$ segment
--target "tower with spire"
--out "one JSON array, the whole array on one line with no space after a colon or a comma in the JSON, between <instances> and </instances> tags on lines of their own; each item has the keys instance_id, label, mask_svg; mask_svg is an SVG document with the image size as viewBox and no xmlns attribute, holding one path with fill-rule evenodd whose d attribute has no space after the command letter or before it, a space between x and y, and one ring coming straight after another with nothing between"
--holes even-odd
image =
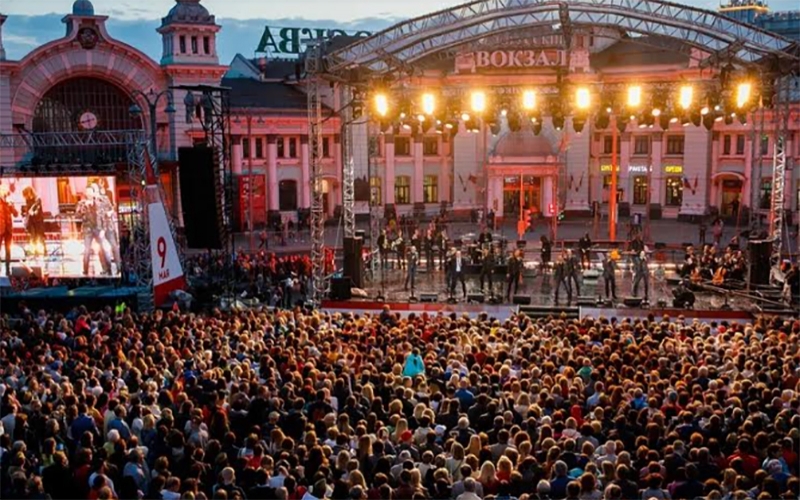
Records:
<instances>
[{"instance_id":1,"label":"tower with spire","mask_svg":"<svg viewBox=\"0 0 800 500\"><path fill-rule=\"evenodd\" d=\"M162 20L162 24L157 30L162 36L162 65L183 64L201 64L218 65L219 61L216 45L216 36L222 27L216 24L215 17L197 0L176 0L176 4Z\"/></svg>"}]
</instances>

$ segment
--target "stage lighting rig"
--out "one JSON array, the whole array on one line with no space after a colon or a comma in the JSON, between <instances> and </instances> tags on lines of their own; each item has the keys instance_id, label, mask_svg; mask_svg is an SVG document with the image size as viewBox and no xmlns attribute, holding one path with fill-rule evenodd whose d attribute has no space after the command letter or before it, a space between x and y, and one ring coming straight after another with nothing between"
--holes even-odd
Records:
<instances>
[{"instance_id":1,"label":"stage lighting rig","mask_svg":"<svg viewBox=\"0 0 800 500\"><path fill-rule=\"evenodd\" d=\"M678 102L680 107L683 111L687 111L691 108L693 104L694 94L694 90L692 86L687 84L688 85L682 85L680 89L679 98Z\"/></svg>"},{"instance_id":2,"label":"stage lighting rig","mask_svg":"<svg viewBox=\"0 0 800 500\"><path fill-rule=\"evenodd\" d=\"M522 96L522 109L526 111L533 111L536 107L536 92L533 90L524 90Z\"/></svg>"},{"instance_id":3,"label":"stage lighting rig","mask_svg":"<svg viewBox=\"0 0 800 500\"><path fill-rule=\"evenodd\" d=\"M473 91L470 96L470 108L473 113L478 114L482 114L486 110L487 106L487 97L485 91Z\"/></svg>"},{"instance_id":4,"label":"stage lighting rig","mask_svg":"<svg viewBox=\"0 0 800 500\"><path fill-rule=\"evenodd\" d=\"M511 132L516 132L521 130L522 126L519 112L514 111L510 111L506 116L508 127Z\"/></svg>"},{"instance_id":5,"label":"stage lighting rig","mask_svg":"<svg viewBox=\"0 0 800 500\"><path fill-rule=\"evenodd\" d=\"M628 88L627 100L627 104L628 108L632 110L636 110L640 108L642 104L642 87L638 85L633 85Z\"/></svg>"}]
</instances>

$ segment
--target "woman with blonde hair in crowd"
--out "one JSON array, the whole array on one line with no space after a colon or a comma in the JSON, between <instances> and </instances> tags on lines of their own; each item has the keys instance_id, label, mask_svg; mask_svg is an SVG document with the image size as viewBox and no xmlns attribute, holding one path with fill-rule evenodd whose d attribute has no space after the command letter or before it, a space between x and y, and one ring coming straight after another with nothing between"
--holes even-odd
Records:
<instances>
[{"instance_id":1,"label":"woman with blonde hair in crowd","mask_svg":"<svg viewBox=\"0 0 800 500\"><path fill-rule=\"evenodd\" d=\"M484 495L496 495L499 485L495 465L490 461L485 461L481 466L478 478L478 482L480 482L483 488Z\"/></svg>"}]
</instances>

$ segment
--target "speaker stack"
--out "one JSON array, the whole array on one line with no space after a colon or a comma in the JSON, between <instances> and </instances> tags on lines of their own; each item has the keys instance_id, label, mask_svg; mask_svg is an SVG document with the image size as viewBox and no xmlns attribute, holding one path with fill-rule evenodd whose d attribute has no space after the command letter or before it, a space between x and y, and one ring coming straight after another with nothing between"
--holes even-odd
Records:
<instances>
[{"instance_id":1,"label":"speaker stack","mask_svg":"<svg viewBox=\"0 0 800 500\"><path fill-rule=\"evenodd\" d=\"M362 257L363 239L360 237L347 237L343 239L344 249L344 276L349 277L354 287L359 288L363 288L363 261Z\"/></svg>"},{"instance_id":2,"label":"speaker stack","mask_svg":"<svg viewBox=\"0 0 800 500\"><path fill-rule=\"evenodd\" d=\"M772 242L768 240L752 240L748 242L749 262L749 269L748 278L751 286L765 285L769 285L770 269L770 257L772 246Z\"/></svg>"},{"instance_id":3,"label":"speaker stack","mask_svg":"<svg viewBox=\"0 0 800 500\"><path fill-rule=\"evenodd\" d=\"M180 169L179 182L181 193L181 204L187 247L198 249L222 249L224 232L222 203L221 196L217 195L220 190L220 179L217 170L214 166L214 158L213 149L206 147L184 147L179 149L179 163Z\"/></svg>"}]
</instances>

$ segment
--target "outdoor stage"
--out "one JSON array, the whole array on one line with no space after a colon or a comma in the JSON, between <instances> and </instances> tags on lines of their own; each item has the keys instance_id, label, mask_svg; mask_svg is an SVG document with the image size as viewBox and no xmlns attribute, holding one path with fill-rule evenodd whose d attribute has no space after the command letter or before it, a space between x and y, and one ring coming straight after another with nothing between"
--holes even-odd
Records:
<instances>
[{"instance_id":1,"label":"outdoor stage","mask_svg":"<svg viewBox=\"0 0 800 500\"><path fill-rule=\"evenodd\" d=\"M538 269L527 268L517 295L530 298L530 306L548 309L556 306L554 294L554 281L552 272L541 273ZM373 300L382 296L386 302L401 304L410 302L412 292L404 290L406 271L392 269L385 271L382 283L380 270L376 279L366 285L367 300ZM695 292L696 301L694 309L700 311L743 311L755 313L761 312L756 301L731 293L727 296L709 291ZM651 311L657 309L660 301L663 307L671 308L673 299L672 290L679 282L679 277L672 267L651 267L649 303ZM566 292L562 287L559 297L559 306L574 306L595 307L598 297L605 297L604 284L597 269L584 273L579 294L584 299L579 305L577 293L573 295L571 304L568 304ZM434 293L436 303L447 303L448 295L444 271L437 270L428 274L423 267L417 274L415 296L419 300ZM629 269L617 271L617 299L611 306L628 310L623 302L625 298L632 297L633 274ZM506 286L505 275L495 277L494 289L496 297L502 301L499 305L506 307L512 304L505 300ZM479 275L472 274L465 277L467 295L480 293ZM460 283L457 283L455 297L459 304L469 303L463 294ZM484 304L489 307L491 295L487 283ZM639 285L639 298L644 296L643 286Z\"/></svg>"}]
</instances>

